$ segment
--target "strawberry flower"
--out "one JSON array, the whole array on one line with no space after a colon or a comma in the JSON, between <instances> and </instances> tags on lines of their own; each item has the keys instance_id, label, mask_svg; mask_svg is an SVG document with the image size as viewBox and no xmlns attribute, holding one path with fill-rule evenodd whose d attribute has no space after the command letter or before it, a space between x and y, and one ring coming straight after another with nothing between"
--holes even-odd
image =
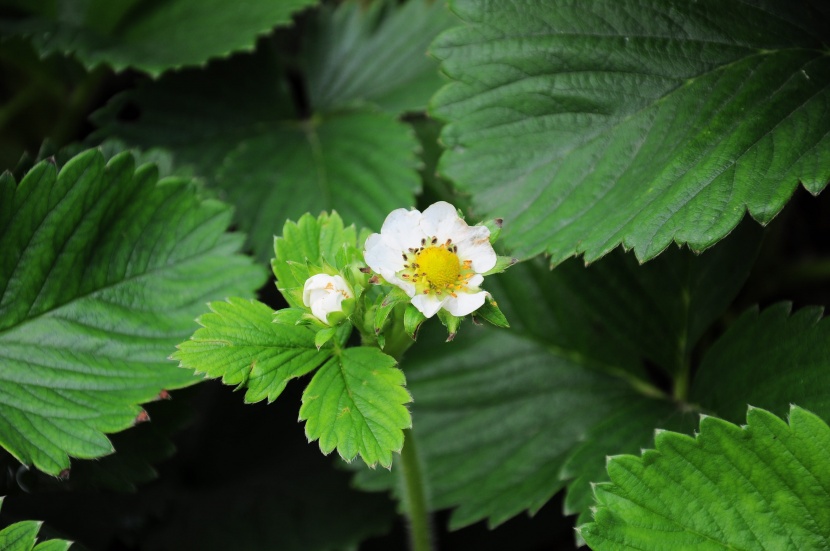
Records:
<instances>
[{"instance_id":1,"label":"strawberry flower","mask_svg":"<svg viewBox=\"0 0 830 551\"><path fill-rule=\"evenodd\" d=\"M437 202L423 211L398 209L388 214L379 234L371 234L365 243L364 258L368 266L388 282L404 290L413 304L425 317L430 318L443 308L453 316L460 317L474 312L484 304L489 293L478 288L484 280L483 274L496 267L497 256L490 242L490 230L484 226L469 226L458 214L454 206L446 202Z\"/></svg>"}]
</instances>

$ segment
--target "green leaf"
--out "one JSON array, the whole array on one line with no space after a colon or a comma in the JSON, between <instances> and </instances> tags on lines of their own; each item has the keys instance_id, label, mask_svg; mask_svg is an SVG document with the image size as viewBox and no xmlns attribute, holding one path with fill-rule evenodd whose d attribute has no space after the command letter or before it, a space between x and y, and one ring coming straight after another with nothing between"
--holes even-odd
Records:
<instances>
[{"instance_id":1,"label":"green leaf","mask_svg":"<svg viewBox=\"0 0 830 551\"><path fill-rule=\"evenodd\" d=\"M404 328L407 335L414 340L417 336L420 327L427 318L412 304L408 304L404 312Z\"/></svg>"},{"instance_id":2,"label":"green leaf","mask_svg":"<svg viewBox=\"0 0 830 551\"><path fill-rule=\"evenodd\" d=\"M800 182L815 195L830 181L830 60L826 43L828 14L807 0L792 2L785 0L601 0L585 5L562 0L505 1L456 0L450 5L467 24L439 36L432 49L453 81L432 99L431 112L448 121L441 136L447 148L439 169L473 197L474 208L483 216L505 216L505 246L523 259L546 251L554 264L579 253L591 262L621 244L643 260L655 257L674 241L702 251L727 235L747 212L764 224L780 211Z\"/></svg>"},{"instance_id":3,"label":"green leaf","mask_svg":"<svg viewBox=\"0 0 830 551\"><path fill-rule=\"evenodd\" d=\"M17 186L11 177L0 178L0 251L0 371L3 382L0 398L0 444L23 463L55 475L69 468L69 457L96 458L114 451L104 433L118 432L147 417L139 404L158 398L159 392L198 383L193 374L165 360L173 346L192 331L192 322L210 297L253 292L263 281L263 271L236 253L244 237L224 233L232 217L229 207L215 200L201 200L190 183L179 179L157 181L155 167L146 164L136 170L129 154L118 155L105 165L102 154L92 149L73 158L60 171L50 162L38 163Z\"/></svg>"},{"instance_id":4,"label":"green leaf","mask_svg":"<svg viewBox=\"0 0 830 551\"><path fill-rule=\"evenodd\" d=\"M488 297L483 306L474 312L474 316L483 320L497 327L504 328L509 328L509 323L504 315L499 308L495 300L489 297Z\"/></svg>"},{"instance_id":5,"label":"green leaf","mask_svg":"<svg viewBox=\"0 0 830 551\"><path fill-rule=\"evenodd\" d=\"M349 462L359 454L367 465L373 466L378 462L389 469L392 463L392 452L399 452L403 444L403 430L412 426L410 414L404 405L412 400L404 387L405 379L403 372L395 367L396 361L376 348L357 347L346 349L328 361L315 375L303 394L300 420L306 420L306 434L310 441L318 439L321 451L326 455L336 448L340 456Z\"/></svg>"},{"instance_id":6,"label":"green leaf","mask_svg":"<svg viewBox=\"0 0 830 551\"><path fill-rule=\"evenodd\" d=\"M593 550L658 549L662 550L725 549L761 550L765 549L824 550L830 545L830 463L827 452L830 447L830 429L821 419L807 411L794 406L790 412L789 424L764 410L751 408L747 414L747 426L739 427L719 419L706 417L701 420L700 433L696 438L669 432L660 433L655 440L656 450L643 452L642 457L622 456L611 458L607 468L612 481L596 487L597 507L593 522L580 528L583 536Z\"/></svg>"},{"instance_id":7,"label":"green leaf","mask_svg":"<svg viewBox=\"0 0 830 551\"><path fill-rule=\"evenodd\" d=\"M308 83L311 106L316 110L331 111L341 107L370 102L393 114L424 110L430 97L446 81L439 76L437 62L427 56L427 48L436 36L456 21L441 1L414 0L402 4L388 1L375 2L367 6L356 1L344 2L335 9L324 7L310 26L308 42L303 57L303 64L308 72Z\"/></svg>"},{"instance_id":8,"label":"green leaf","mask_svg":"<svg viewBox=\"0 0 830 551\"><path fill-rule=\"evenodd\" d=\"M201 316L198 321L202 328L196 331L190 339L178 345L178 350L170 357L179 361L181 366L193 369L212 378L220 378L224 384L248 387L244 400L251 404L267 398L269 403L277 398L290 380L305 375L326 361L331 355L331 349L318 350L315 344L315 334L308 327L296 324L302 312L291 310L282 311L294 315L292 319L281 319L279 323L273 323L273 310L266 305L254 300L231 298L226 302L216 302L208 304L212 312Z\"/></svg>"},{"instance_id":9,"label":"green leaf","mask_svg":"<svg viewBox=\"0 0 830 551\"><path fill-rule=\"evenodd\" d=\"M0 531L0 548L4 551L66 551L73 543L65 540L49 540L36 545L37 535L43 522L33 521L21 521L6 527ZM2 507L4 497L0 495L0 507Z\"/></svg>"},{"instance_id":10,"label":"green leaf","mask_svg":"<svg viewBox=\"0 0 830 551\"><path fill-rule=\"evenodd\" d=\"M58 0L45 7L42 2L27 8L29 18L1 21L7 29L30 35L42 56L54 52L76 54L89 68L104 63L118 70L137 68L156 76L166 70L189 65L202 65L210 58L225 57L235 51L252 50L257 37L268 33L276 26L290 25L292 14L314 4L315 0L286 0L274 1L260 0L246 3L244 10L220 0L174 0L163 2L148 0L132 0L113 3L105 0Z\"/></svg>"},{"instance_id":11,"label":"green leaf","mask_svg":"<svg viewBox=\"0 0 830 551\"><path fill-rule=\"evenodd\" d=\"M297 121L281 75L283 70L273 55L264 48L252 56L239 56L211 64L203 71L188 70L168 75L120 97L94 118L104 127L97 137L111 136L145 149L160 147L171 150L179 163L188 164L237 206L237 222L249 235L249 241L260 261L267 262L273 254L273 237L285 220L298 218L306 212L317 213L324 210L337 210L346 222L378 229L388 213L396 208L413 205L420 184L415 153L418 145L410 127L387 114L367 109L316 115ZM118 113L129 107L141 111L137 121L119 120ZM234 82L232 87L216 86L215 82Z\"/></svg>"},{"instance_id":12,"label":"green leaf","mask_svg":"<svg viewBox=\"0 0 830 551\"><path fill-rule=\"evenodd\" d=\"M791 402L803 405L826 420L830 419L830 339L830 321L822 317L822 307L805 307L792 314L790 303L780 303L759 312L756 308L746 312L730 326L728 330L706 353L692 386L691 400L722 417L737 423L748 404L766 409L780 415L785 414Z\"/></svg>"},{"instance_id":13,"label":"green leaf","mask_svg":"<svg viewBox=\"0 0 830 551\"><path fill-rule=\"evenodd\" d=\"M337 265L337 256L344 247L357 247L355 226L344 227L342 220L336 212L330 214L323 212L318 218L306 213L296 222L286 220L281 236L274 239L274 251L275 257L271 262L272 268L277 280L277 286L291 307L303 308L302 293L306 279L311 276L306 263L310 263L320 268L325 262L332 266Z\"/></svg>"},{"instance_id":14,"label":"green leaf","mask_svg":"<svg viewBox=\"0 0 830 551\"><path fill-rule=\"evenodd\" d=\"M568 487L567 513L586 513L591 503L591 483L606 480L605 455L635 451L651 443L655 428L685 430L693 426L688 412L651 384L641 364L665 346L669 360L692 349L679 348L681 334L696 338L730 302L748 273L758 246L758 229L750 224L721 244L699 256L686 251L674 251L640 267L630 255L610 255L587 268L572 259L551 271L542 259L517 264L503 274L488 277L485 283L512 325L509 331L477 326L461 332L451 345L444 345L442 332L428 325L405 359L408 387L413 396L414 430L435 509L457 507L449 521L454 528L486 519L492 527L525 510L535 512L563 487ZM361 472L356 481L366 489L390 488L394 480ZM651 317L658 316L658 336L631 338L653 327L638 325ZM661 334L671 342L657 346Z\"/></svg>"}]
</instances>

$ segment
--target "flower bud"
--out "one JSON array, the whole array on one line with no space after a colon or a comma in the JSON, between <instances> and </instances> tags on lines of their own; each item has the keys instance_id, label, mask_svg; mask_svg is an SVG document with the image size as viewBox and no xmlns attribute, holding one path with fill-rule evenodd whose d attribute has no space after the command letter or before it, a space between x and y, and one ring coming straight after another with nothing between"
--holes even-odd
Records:
<instances>
[{"instance_id":1,"label":"flower bud","mask_svg":"<svg viewBox=\"0 0 830 551\"><path fill-rule=\"evenodd\" d=\"M354 305L354 293L345 280L339 275L317 274L307 279L303 288L303 304L310 308L312 313L316 318L329 325L333 325L350 315ZM337 312L339 315L332 316L331 323L328 316Z\"/></svg>"}]
</instances>

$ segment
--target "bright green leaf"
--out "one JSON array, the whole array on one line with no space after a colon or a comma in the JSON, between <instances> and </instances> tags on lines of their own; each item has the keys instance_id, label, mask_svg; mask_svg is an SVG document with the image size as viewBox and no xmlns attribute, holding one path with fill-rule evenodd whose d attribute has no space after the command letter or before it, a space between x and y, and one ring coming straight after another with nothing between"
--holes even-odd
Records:
<instances>
[{"instance_id":1,"label":"bright green leaf","mask_svg":"<svg viewBox=\"0 0 830 551\"><path fill-rule=\"evenodd\" d=\"M231 220L230 208L215 200L200 200L192 184L180 179L157 180L155 168L149 164L136 169L129 154L118 155L105 165L103 155L93 150L78 155L59 171L50 161L37 164L17 186L12 178L0 178L0 196L3 206L0 221L0 361L0 443L22 462L54 475L69 468L69 457L96 458L114 451L104 435L133 426L144 414L139 404L155 399L161 391L198 383L193 374L165 360L172 347L192 331L193 320L210 297L250 293L262 283L264 273L247 258L235 254L244 237L224 232Z\"/></svg>"},{"instance_id":2,"label":"bright green leaf","mask_svg":"<svg viewBox=\"0 0 830 551\"><path fill-rule=\"evenodd\" d=\"M21 521L6 527L0 531L0 548L4 551L66 551L73 543L65 540L49 540L36 545L37 535L43 522L35 521ZM0 507L2 507L4 497L0 496Z\"/></svg>"},{"instance_id":3,"label":"bright green leaf","mask_svg":"<svg viewBox=\"0 0 830 551\"><path fill-rule=\"evenodd\" d=\"M159 147L171 150L179 163L188 164L237 206L237 222L248 234L256 256L265 263L273 255L273 237L287 219L297 220L304 213L337 210L346 222L378 229L389 212L396 208L412 205L420 184L415 153L418 145L410 127L387 114L368 110L340 111L295 121L296 112L285 90L281 66L265 47L253 55L238 56L210 64L205 70L187 70L169 75L118 98L94 118L104 127L98 136L117 137L130 144L146 149ZM138 120L119 120L119 113L128 107L140 111ZM216 86L214 82L234 82L232 87Z\"/></svg>"},{"instance_id":4,"label":"bright green leaf","mask_svg":"<svg viewBox=\"0 0 830 551\"><path fill-rule=\"evenodd\" d=\"M355 226L344 227L342 220L336 212L330 214L323 212L318 218L306 213L296 222L286 221L282 231L282 235L274 239L274 251L275 257L271 262L272 268L277 280L277 286L291 307L303 308L302 291L306 280L310 275L306 266L308 262L320 268L325 262L332 266L336 266L338 253L345 247L357 247Z\"/></svg>"},{"instance_id":5,"label":"bright green leaf","mask_svg":"<svg viewBox=\"0 0 830 551\"><path fill-rule=\"evenodd\" d=\"M437 62L426 55L428 46L437 35L456 21L446 8L443 1L413 0L405 3L377 1L369 5L355 1L344 2L335 9L323 7L310 27L310 35L304 56L304 66L308 72L308 83L311 106L316 110L328 111L347 106L367 102L374 103L392 114L424 110L429 99L446 80L439 76Z\"/></svg>"},{"instance_id":6,"label":"bright green leaf","mask_svg":"<svg viewBox=\"0 0 830 551\"><path fill-rule=\"evenodd\" d=\"M593 550L716 550L720 549L763 550L821 550L830 547L830 479L830 429L820 418L798 407L792 407L788 424L765 410L749 409L746 427L740 427L716 418L706 417L701 420L700 433L696 438L669 432L660 433L655 440L656 450L645 451L641 457L614 456L607 464L611 482L596 486L597 507L593 522L580 528L583 536Z\"/></svg>"},{"instance_id":7,"label":"bright green leaf","mask_svg":"<svg viewBox=\"0 0 830 551\"><path fill-rule=\"evenodd\" d=\"M111 2L107 0L57 0L47 8L41 3L28 7L30 18L0 21L7 29L30 35L39 51L44 55L54 52L75 53L89 68L104 63L116 69L137 68L156 76L168 69L191 65L201 65L211 58L224 57L235 51L252 50L258 36L268 33L276 26L290 24L292 14L314 4L316 0L261 0L246 2L244 8L219 0L172 0L165 2L138 0Z\"/></svg>"},{"instance_id":8,"label":"bright green leaf","mask_svg":"<svg viewBox=\"0 0 830 551\"><path fill-rule=\"evenodd\" d=\"M294 315L275 324L272 308L257 301L231 298L226 302L214 302L209 305L212 312L201 316L198 321L202 328L196 331L190 340L181 343L171 358L179 361L182 367L191 368L212 378L221 378L224 384L248 387L244 401L252 403L266 399L270 402L277 398L291 379L300 377L316 368L331 356L331 349L317 350L314 332L305 326L295 324L302 312L293 310L283 310Z\"/></svg>"},{"instance_id":9,"label":"bright green leaf","mask_svg":"<svg viewBox=\"0 0 830 551\"><path fill-rule=\"evenodd\" d=\"M822 309L818 307L805 307L791 314L791 304L781 303L759 312L756 308L743 314L706 353L692 386L691 400L727 420L738 422L747 405L765 408L779 415L785 414L791 402L803 405L826 420L830 418L830 321L822 316Z\"/></svg>"},{"instance_id":10,"label":"bright green leaf","mask_svg":"<svg viewBox=\"0 0 830 551\"><path fill-rule=\"evenodd\" d=\"M326 455L336 448L341 457L350 462L359 454L367 465L373 466L378 462L387 469L392 463L392 452L399 452L403 444L403 430L412 426L410 414L405 405L412 399L404 387L405 379L403 372L395 367L396 361L376 348L357 347L346 349L323 365L310 382L303 395L300 420L306 420L306 434L310 441L319 439L320 448Z\"/></svg>"},{"instance_id":11,"label":"bright green leaf","mask_svg":"<svg viewBox=\"0 0 830 551\"><path fill-rule=\"evenodd\" d=\"M719 241L737 225L746 211L765 224L785 205L799 182L815 195L830 181L830 57L827 45L828 15L806 0L696 0L598 0L589 4L559 0L453 0L451 7L467 24L439 36L432 49L453 81L433 98L431 112L448 121L441 138L448 148L439 168L464 191L471 193L477 213L506 218L503 238L507 247L523 259L546 251L554 264L580 252L591 261L622 244L643 260L656 256L674 241L702 250Z\"/></svg>"}]
</instances>

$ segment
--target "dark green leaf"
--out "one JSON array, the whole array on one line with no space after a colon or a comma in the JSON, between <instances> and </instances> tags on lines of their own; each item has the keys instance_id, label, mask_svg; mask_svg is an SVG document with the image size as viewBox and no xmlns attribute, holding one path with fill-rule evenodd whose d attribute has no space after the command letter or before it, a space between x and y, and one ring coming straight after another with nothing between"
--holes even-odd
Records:
<instances>
[{"instance_id":1,"label":"dark green leaf","mask_svg":"<svg viewBox=\"0 0 830 551\"><path fill-rule=\"evenodd\" d=\"M250 235L250 241L259 260L269 261L273 253L273 236L286 220L325 210L337 210L346 222L377 229L392 209L414 204L414 195L420 185L415 154L417 143L410 128L390 115L365 109L317 115L305 120L294 120L295 112L286 94L279 64L264 48L253 56L240 56L211 64L206 70L175 73L119 98L95 118L104 128L100 134L117 137L141 148L162 147L172 150L178 162L193 165L196 171L237 205L237 221ZM118 121L118 113L129 105L142 112L137 121ZM232 87L216 86L215 82L234 82Z\"/></svg>"},{"instance_id":2,"label":"dark green leaf","mask_svg":"<svg viewBox=\"0 0 830 551\"><path fill-rule=\"evenodd\" d=\"M257 37L270 32L275 26L291 24L291 14L313 4L316 0L261 0L245 3L244 8L219 0L172 0L165 2L149 0L135 0L112 2L105 0L57 0L46 4L42 3L27 7L31 16L25 19L0 21L8 29L31 35L36 46L43 55L53 52L74 53L90 68L104 62L117 70L134 67L156 76L165 70L190 65L201 65L211 58L224 57L236 51L253 49Z\"/></svg>"},{"instance_id":3,"label":"dark green leaf","mask_svg":"<svg viewBox=\"0 0 830 551\"><path fill-rule=\"evenodd\" d=\"M21 521L6 527L0 531L0 548L4 551L66 551L72 544L72 542L61 540L48 540L36 545L37 535L43 522L33 521ZM4 497L0 496L0 507L2 507Z\"/></svg>"},{"instance_id":4,"label":"dark green leaf","mask_svg":"<svg viewBox=\"0 0 830 551\"><path fill-rule=\"evenodd\" d=\"M304 57L304 66L308 71L308 82L311 106L316 110L329 111L346 106L368 102L375 104L392 114L424 110L430 97L446 81L439 76L437 62L427 56L427 48L434 38L455 21L442 1L413 0L402 4L388 1L379 1L366 5L356 1L343 2L335 9L324 7L311 27L309 41Z\"/></svg>"},{"instance_id":5,"label":"dark green leaf","mask_svg":"<svg viewBox=\"0 0 830 551\"><path fill-rule=\"evenodd\" d=\"M187 336L205 301L218 295L250 293L263 282L263 272L246 258L235 254L244 237L224 233L230 221L230 208L215 200L201 200L187 181L176 179L157 181L155 168L148 164L136 170L129 154L115 156L107 165L99 151L87 151L73 159L59 171L49 161L36 165L17 187L8 177L0 182L4 208L0 222L0 345L3 387L0 397L0 443L22 462L55 475L69 467L69 457L94 458L113 452L104 434L123 430L146 418L139 404L156 399L161 391L198 383L193 374L165 360L174 344Z\"/></svg>"},{"instance_id":6,"label":"dark green leaf","mask_svg":"<svg viewBox=\"0 0 830 551\"><path fill-rule=\"evenodd\" d=\"M582 526L581 534L595 551L659 549L664 550L718 549L765 550L821 550L830 547L830 466L827 451L830 447L830 428L818 417L798 407L792 407L788 424L765 410L749 409L746 427L736 426L719 419L708 417L701 420L700 433L696 438L664 431L655 438L656 450L645 451L641 457L618 456L609 460L608 469L612 482L598 485L596 491L598 505L592 523Z\"/></svg>"},{"instance_id":7,"label":"dark green leaf","mask_svg":"<svg viewBox=\"0 0 830 551\"><path fill-rule=\"evenodd\" d=\"M692 386L691 399L705 408L730 421L738 422L747 405L762 407L780 415L786 413L790 404L796 403L809 408L824 419L830 419L830 321L822 317L822 309L818 307L803 308L791 315L791 304L781 303L760 312L756 309L748 311L732 324L727 331L706 354Z\"/></svg>"},{"instance_id":8,"label":"dark green leaf","mask_svg":"<svg viewBox=\"0 0 830 551\"><path fill-rule=\"evenodd\" d=\"M674 241L701 251L725 237L747 212L764 224L782 208L800 182L815 195L830 181L830 58L827 47L828 15L809 0L600 0L588 4L563 0L502 1L456 0L450 5L467 25L441 35L432 47L453 82L432 98L432 112L448 121L441 138L448 148L440 166L443 173L472 195L475 208L484 216L503 216L508 220L503 233L506 246L523 259L547 251L555 264L577 253L592 261L622 244L643 260L656 256Z\"/></svg>"}]
</instances>

